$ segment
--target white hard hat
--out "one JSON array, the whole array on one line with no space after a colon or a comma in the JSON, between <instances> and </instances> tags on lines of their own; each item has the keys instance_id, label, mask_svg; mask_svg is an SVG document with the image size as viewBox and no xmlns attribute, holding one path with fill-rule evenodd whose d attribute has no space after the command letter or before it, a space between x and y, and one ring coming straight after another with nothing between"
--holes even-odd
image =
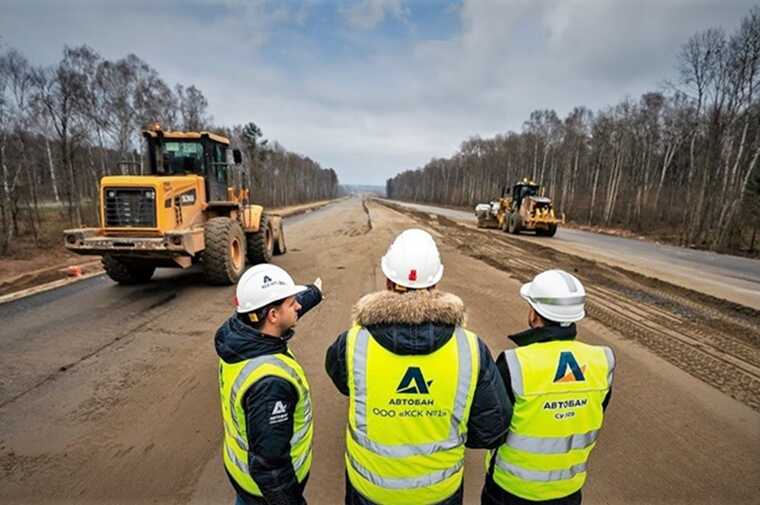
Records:
<instances>
[{"instance_id":1,"label":"white hard hat","mask_svg":"<svg viewBox=\"0 0 760 505\"><path fill-rule=\"evenodd\" d=\"M397 236L381 260L381 268L385 276L394 283L407 288L418 289L431 287L438 283L442 277L444 268L441 262L438 249L431 235L426 231L419 229L408 229Z\"/></svg>"},{"instance_id":2,"label":"white hard hat","mask_svg":"<svg viewBox=\"0 0 760 505\"><path fill-rule=\"evenodd\" d=\"M586 293L582 283L574 276L562 270L549 270L539 274L530 282L522 285L520 292L521 297L525 299L538 314L551 321L562 323L570 323L578 321L585 317L584 308Z\"/></svg>"},{"instance_id":3,"label":"white hard hat","mask_svg":"<svg viewBox=\"0 0 760 505\"><path fill-rule=\"evenodd\" d=\"M236 290L236 312L241 313L247 313L263 307L271 303L293 296L306 290L306 286L296 285L290 275L281 267L271 264L259 264L247 270L238 282Z\"/></svg>"}]
</instances>

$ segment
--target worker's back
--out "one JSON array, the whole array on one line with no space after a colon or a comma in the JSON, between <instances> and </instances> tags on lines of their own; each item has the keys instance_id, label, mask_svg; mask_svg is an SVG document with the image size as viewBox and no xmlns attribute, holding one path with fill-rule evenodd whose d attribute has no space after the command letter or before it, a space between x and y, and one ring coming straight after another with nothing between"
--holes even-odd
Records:
<instances>
[{"instance_id":1,"label":"worker's back","mask_svg":"<svg viewBox=\"0 0 760 505\"><path fill-rule=\"evenodd\" d=\"M347 332L341 335L328 352L327 361L328 372L340 390L349 396L346 465L349 482L349 503L460 504L465 447L495 447L506 432L509 416L506 392L487 349L477 336L461 327L464 317L464 306L458 297L438 291L419 290L402 294L388 291L367 295L356 305L354 317L356 324ZM341 355L345 358L345 369L338 363ZM491 382L483 385L483 376Z\"/></svg>"}]
</instances>

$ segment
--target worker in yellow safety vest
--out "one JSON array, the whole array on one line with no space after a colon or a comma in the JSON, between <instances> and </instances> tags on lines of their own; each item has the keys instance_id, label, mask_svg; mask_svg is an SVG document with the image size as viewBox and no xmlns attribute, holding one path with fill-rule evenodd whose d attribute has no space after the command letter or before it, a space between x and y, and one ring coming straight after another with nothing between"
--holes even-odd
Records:
<instances>
[{"instance_id":1,"label":"worker in yellow safety vest","mask_svg":"<svg viewBox=\"0 0 760 505\"><path fill-rule=\"evenodd\" d=\"M246 271L238 283L236 293L236 313L217 330L215 345L219 359L219 382L224 433L222 457L225 469L237 496L236 505L305 505L303 494L312 461L312 408L309 384L302 368L288 348L287 342L292 336L297 319L322 301L321 280L317 279L313 285L297 286L286 271L276 265L260 264Z\"/></svg>"},{"instance_id":2,"label":"worker in yellow safety vest","mask_svg":"<svg viewBox=\"0 0 760 505\"><path fill-rule=\"evenodd\" d=\"M354 307L352 328L339 336L327 352L326 369L338 390L349 398L345 461L347 477L345 503L351 505L384 504L403 505L462 504L462 484L465 447L495 448L504 440L509 422L510 410L505 388L486 345L474 334L463 327L465 314L463 301L454 295L435 289L444 274L438 248L429 233L419 229L409 229L400 234L391 245L380 264L386 279L386 290L363 296Z\"/></svg>"},{"instance_id":3,"label":"worker in yellow safety vest","mask_svg":"<svg viewBox=\"0 0 760 505\"><path fill-rule=\"evenodd\" d=\"M561 270L549 270L538 275L530 282L523 285L519 293L530 305L528 321L530 329L509 337L519 347L507 350L498 357L497 364L514 406L510 427L505 443L486 456L487 474L481 498L484 505L523 505L539 503L557 505L581 504L581 487L586 480L588 458L597 441L603 423L604 413L610 398L615 362L614 354L609 347L589 345L576 340L576 322L585 317L586 290L576 277Z\"/></svg>"}]
</instances>

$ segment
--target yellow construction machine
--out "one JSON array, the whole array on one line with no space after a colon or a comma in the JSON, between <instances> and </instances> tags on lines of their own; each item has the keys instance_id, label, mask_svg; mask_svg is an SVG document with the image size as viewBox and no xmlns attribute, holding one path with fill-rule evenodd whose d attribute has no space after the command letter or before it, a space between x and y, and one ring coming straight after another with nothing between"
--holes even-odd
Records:
<instances>
[{"instance_id":1,"label":"yellow construction machine","mask_svg":"<svg viewBox=\"0 0 760 505\"><path fill-rule=\"evenodd\" d=\"M157 267L185 268L200 262L208 282L221 285L235 283L245 270L246 262L253 264L269 262L273 254L284 254L286 249L281 217L264 213L263 207L250 202L250 179L241 166L242 156L238 149L231 150L229 139L210 132L163 131L158 124L144 131L146 175L103 176L99 190L100 226L64 230L64 243L68 249L83 255L101 255L105 272L114 280L122 284L135 284L149 281Z\"/></svg>"},{"instance_id":2,"label":"yellow construction machine","mask_svg":"<svg viewBox=\"0 0 760 505\"><path fill-rule=\"evenodd\" d=\"M509 188L503 188L501 197L497 200L487 203L477 204L475 211L479 228L498 228L510 233L517 234L524 230L533 231L540 236L553 236L556 232L558 224L566 222L563 213L561 218L556 216L551 199L538 194L540 185L526 178Z\"/></svg>"}]
</instances>

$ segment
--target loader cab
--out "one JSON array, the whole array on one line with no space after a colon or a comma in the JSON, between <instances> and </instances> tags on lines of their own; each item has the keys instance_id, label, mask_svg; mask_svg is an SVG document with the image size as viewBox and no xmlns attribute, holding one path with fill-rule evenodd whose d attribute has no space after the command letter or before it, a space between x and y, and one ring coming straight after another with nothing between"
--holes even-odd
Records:
<instances>
[{"instance_id":1,"label":"loader cab","mask_svg":"<svg viewBox=\"0 0 760 505\"><path fill-rule=\"evenodd\" d=\"M204 177L208 201L224 201L229 199L227 190L234 178L231 172L232 165L229 161L230 150L228 138L208 132L194 132L164 131L157 127L142 132L146 142L146 159L150 174L157 176L172 176L195 175ZM240 152L234 149L233 156L235 165L240 163Z\"/></svg>"},{"instance_id":2,"label":"loader cab","mask_svg":"<svg viewBox=\"0 0 760 505\"><path fill-rule=\"evenodd\" d=\"M525 197L533 196L537 196L538 194L539 185L531 181L523 180L525 181L518 182L512 189L512 194L515 210L519 210Z\"/></svg>"}]
</instances>

